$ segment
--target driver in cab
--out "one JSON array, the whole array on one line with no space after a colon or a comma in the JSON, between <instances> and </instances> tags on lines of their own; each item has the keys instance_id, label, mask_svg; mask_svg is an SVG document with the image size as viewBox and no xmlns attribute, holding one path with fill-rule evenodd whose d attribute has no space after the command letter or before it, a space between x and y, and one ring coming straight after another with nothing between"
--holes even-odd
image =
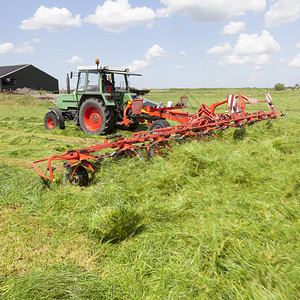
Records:
<instances>
[{"instance_id":1,"label":"driver in cab","mask_svg":"<svg viewBox=\"0 0 300 300\"><path fill-rule=\"evenodd\" d=\"M102 84L104 91L109 92L113 91L113 85L111 81L107 79L107 75L105 74L103 74L102 77Z\"/></svg>"}]
</instances>

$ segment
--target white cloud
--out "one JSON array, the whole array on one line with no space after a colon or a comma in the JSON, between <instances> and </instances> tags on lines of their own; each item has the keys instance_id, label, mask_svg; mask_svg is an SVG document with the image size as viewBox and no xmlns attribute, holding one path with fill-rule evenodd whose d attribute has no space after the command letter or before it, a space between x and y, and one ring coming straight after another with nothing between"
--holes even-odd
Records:
<instances>
[{"instance_id":1,"label":"white cloud","mask_svg":"<svg viewBox=\"0 0 300 300\"><path fill-rule=\"evenodd\" d=\"M15 46L11 43L2 43L4 44L0 44L0 54L4 54L13 53L15 48Z\"/></svg>"},{"instance_id":2,"label":"white cloud","mask_svg":"<svg viewBox=\"0 0 300 300\"><path fill-rule=\"evenodd\" d=\"M235 54L231 54L222 58L222 61L218 64L220 65L226 67L224 66L233 65L253 65L254 69L257 70L264 68L265 66L270 64L271 62L270 57L269 55L265 55L245 56L239 56Z\"/></svg>"},{"instance_id":3,"label":"white cloud","mask_svg":"<svg viewBox=\"0 0 300 300\"><path fill-rule=\"evenodd\" d=\"M258 54L263 54L267 53L269 54L273 54L279 51L280 50L280 46L279 44L267 30L263 30L261 37L257 34L250 34L252 35L245 34L241 34L239 38L237 43L234 48L234 52L239 55Z\"/></svg>"},{"instance_id":4,"label":"white cloud","mask_svg":"<svg viewBox=\"0 0 300 300\"><path fill-rule=\"evenodd\" d=\"M265 22L267 27L274 27L280 25L284 23L296 21L300 16L300 1L298 0L277 0L276 3L271 6L270 10L266 13L265 18Z\"/></svg>"},{"instance_id":5,"label":"white cloud","mask_svg":"<svg viewBox=\"0 0 300 300\"><path fill-rule=\"evenodd\" d=\"M184 51L180 51L179 54L184 56L188 54Z\"/></svg>"},{"instance_id":6,"label":"white cloud","mask_svg":"<svg viewBox=\"0 0 300 300\"><path fill-rule=\"evenodd\" d=\"M231 54L222 58L222 60L219 64L222 66L235 65L253 65L255 70L258 70L263 68L267 65L271 64L271 56L267 54L256 55L250 56L252 55L243 56L239 56L235 54Z\"/></svg>"},{"instance_id":7,"label":"white cloud","mask_svg":"<svg viewBox=\"0 0 300 300\"><path fill-rule=\"evenodd\" d=\"M156 44L149 48L145 54L145 59L143 60L135 60L124 67L131 69L129 70L134 71L140 70L145 68L155 61L163 57L165 54L166 53L164 49L159 46L159 45Z\"/></svg>"},{"instance_id":8,"label":"white cloud","mask_svg":"<svg viewBox=\"0 0 300 300\"><path fill-rule=\"evenodd\" d=\"M67 59L67 63L71 64L78 63L83 63L83 59L81 57L77 56L72 56L68 61Z\"/></svg>"},{"instance_id":9,"label":"white cloud","mask_svg":"<svg viewBox=\"0 0 300 300\"><path fill-rule=\"evenodd\" d=\"M15 53L18 54L29 54L33 53L34 49L34 47L30 45L30 43L28 42L26 42L21 45L17 47L15 47Z\"/></svg>"},{"instance_id":10,"label":"white cloud","mask_svg":"<svg viewBox=\"0 0 300 300\"><path fill-rule=\"evenodd\" d=\"M152 61L162 57L165 53L165 49L164 51L163 48L156 44L147 50L147 51L145 55L147 61Z\"/></svg>"},{"instance_id":11,"label":"white cloud","mask_svg":"<svg viewBox=\"0 0 300 300\"><path fill-rule=\"evenodd\" d=\"M157 17L166 18L170 17L170 15L167 9L164 7L165 8L160 8L156 10L156 15Z\"/></svg>"},{"instance_id":12,"label":"white cloud","mask_svg":"<svg viewBox=\"0 0 300 300\"><path fill-rule=\"evenodd\" d=\"M141 7L131 8L131 6L128 2L128 0L106 0L102 6L98 5L94 14L87 16L84 20L85 22L97 25L98 27L111 32L121 33L129 28L134 27L140 25L144 25L151 26L153 21L155 17L155 13L151 8L145 7Z\"/></svg>"},{"instance_id":13,"label":"white cloud","mask_svg":"<svg viewBox=\"0 0 300 300\"><path fill-rule=\"evenodd\" d=\"M176 68L176 70L178 70L182 69L182 65L177 65Z\"/></svg>"},{"instance_id":14,"label":"white cloud","mask_svg":"<svg viewBox=\"0 0 300 300\"><path fill-rule=\"evenodd\" d=\"M298 42L295 46L296 48L300 48L300 42Z\"/></svg>"},{"instance_id":15,"label":"white cloud","mask_svg":"<svg viewBox=\"0 0 300 300\"><path fill-rule=\"evenodd\" d=\"M177 14L187 16L191 21L208 22L212 22L220 20L224 20L229 18L233 16L242 15L247 11L254 11L258 12L264 10L266 5L266 0L241 0L237 1L227 0L220 0L212 2L211 0L184 0L186 1L178 0L160 0L166 7L159 9L156 13L158 17L166 17Z\"/></svg>"},{"instance_id":16,"label":"white cloud","mask_svg":"<svg viewBox=\"0 0 300 300\"><path fill-rule=\"evenodd\" d=\"M19 46L16 46L12 43L6 43L0 44L0 55L3 54L30 54L34 52L34 48L35 47L31 46L29 42L26 42Z\"/></svg>"},{"instance_id":17,"label":"white cloud","mask_svg":"<svg viewBox=\"0 0 300 300\"><path fill-rule=\"evenodd\" d=\"M271 64L272 55L280 51L280 46L279 44L268 31L264 30L263 31L261 36L254 34L250 35L246 34L241 34L236 44L233 49L232 53L228 55L223 57L219 64L222 66L226 66L234 64L237 65L253 65L255 70L262 69L267 65Z\"/></svg>"},{"instance_id":18,"label":"white cloud","mask_svg":"<svg viewBox=\"0 0 300 300\"><path fill-rule=\"evenodd\" d=\"M130 71L136 71L141 70L145 68L150 64L144 60L135 60L133 61L127 65L126 64L126 68L129 68Z\"/></svg>"},{"instance_id":19,"label":"white cloud","mask_svg":"<svg viewBox=\"0 0 300 300\"><path fill-rule=\"evenodd\" d=\"M239 65L246 65L250 63L251 63L251 57L249 56L239 56L235 54L230 54L228 55L223 57L221 62L220 63L221 66L226 66L234 64Z\"/></svg>"},{"instance_id":20,"label":"white cloud","mask_svg":"<svg viewBox=\"0 0 300 300\"><path fill-rule=\"evenodd\" d=\"M300 52L297 56L292 59L288 65L291 67L300 67Z\"/></svg>"},{"instance_id":21,"label":"white cloud","mask_svg":"<svg viewBox=\"0 0 300 300\"><path fill-rule=\"evenodd\" d=\"M26 30L44 29L51 32L56 32L65 31L71 27L80 27L82 23L81 21L80 14L73 17L71 12L65 8L59 8L55 7L51 8L48 8L44 6L40 6L35 13L34 16L26 20L23 20L20 26L21 29Z\"/></svg>"},{"instance_id":22,"label":"white cloud","mask_svg":"<svg viewBox=\"0 0 300 300\"><path fill-rule=\"evenodd\" d=\"M232 49L231 45L227 42L226 42L222 45L217 45L211 48L206 51L208 54L213 55L223 54L223 53L231 51Z\"/></svg>"},{"instance_id":23,"label":"white cloud","mask_svg":"<svg viewBox=\"0 0 300 300\"><path fill-rule=\"evenodd\" d=\"M266 65L270 65L271 63L271 55L269 54L261 54L257 55L254 55L252 58L252 64L254 64L254 69L259 70L259 69L263 69Z\"/></svg>"},{"instance_id":24,"label":"white cloud","mask_svg":"<svg viewBox=\"0 0 300 300\"><path fill-rule=\"evenodd\" d=\"M245 23L243 22L230 22L229 24L223 27L222 33L225 34L229 35L233 35L241 31L245 30Z\"/></svg>"}]
</instances>

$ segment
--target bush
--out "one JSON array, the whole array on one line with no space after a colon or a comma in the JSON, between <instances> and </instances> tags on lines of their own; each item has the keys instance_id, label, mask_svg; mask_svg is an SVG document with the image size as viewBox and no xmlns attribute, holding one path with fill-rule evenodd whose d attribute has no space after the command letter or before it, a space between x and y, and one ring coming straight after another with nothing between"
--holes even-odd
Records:
<instances>
[{"instance_id":1,"label":"bush","mask_svg":"<svg viewBox=\"0 0 300 300\"><path fill-rule=\"evenodd\" d=\"M285 85L281 83L276 83L274 87L275 90L277 91L281 91L285 89Z\"/></svg>"}]
</instances>

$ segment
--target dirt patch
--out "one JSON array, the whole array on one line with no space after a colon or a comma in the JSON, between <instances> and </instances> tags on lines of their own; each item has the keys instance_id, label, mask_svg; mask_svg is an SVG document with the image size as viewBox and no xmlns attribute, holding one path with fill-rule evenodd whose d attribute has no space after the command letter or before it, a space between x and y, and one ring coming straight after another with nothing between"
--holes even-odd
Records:
<instances>
[{"instance_id":1,"label":"dirt patch","mask_svg":"<svg viewBox=\"0 0 300 300\"><path fill-rule=\"evenodd\" d=\"M26 88L18 88L14 91L13 92L14 94L25 95L32 95L32 96L37 94L41 94L39 92L29 88L24 87Z\"/></svg>"},{"instance_id":2,"label":"dirt patch","mask_svg":"<svg viewBox=\"0 0 300 300\"><path fill-rule=\"evenodd\" d=\"M55 104L56 106L57 102L57 95L51 94L44 94L42 95L32 95L39 101L49 101Z\"/></svg>"},{"instance_id":3,"label":"dirt patch","mask_svg":"<svg viewBox=\"0 0 300 300\"><path fill-rule=\"evenodd\" d=\"M25 95L30 95L32 96L39 101L49 101L55 104L57 103L57 98L56 100L57 94L52 94L44 92L39 92L35 90L28 88L19 88L14 91L14 94Z\"/></svg>"}]
</instances>

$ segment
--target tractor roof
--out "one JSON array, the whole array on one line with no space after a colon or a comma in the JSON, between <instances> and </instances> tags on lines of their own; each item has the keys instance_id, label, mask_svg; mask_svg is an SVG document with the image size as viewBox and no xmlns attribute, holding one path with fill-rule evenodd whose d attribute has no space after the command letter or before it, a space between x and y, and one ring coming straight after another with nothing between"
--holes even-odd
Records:
<instances>
[{"instance_id":1,"label":"tractor roof","mask_svg":"<svg viewBox=\"0 0 300 300\"><path fill-rule=\"evenodd\" d=\"M81 71L86 71L97 70L102 73L110 73L123 74L137 76L143 76L140 74L129 72L129 68L125 68L106 66L78 66L78 70Z\"/></svg>"}]
</instances>

